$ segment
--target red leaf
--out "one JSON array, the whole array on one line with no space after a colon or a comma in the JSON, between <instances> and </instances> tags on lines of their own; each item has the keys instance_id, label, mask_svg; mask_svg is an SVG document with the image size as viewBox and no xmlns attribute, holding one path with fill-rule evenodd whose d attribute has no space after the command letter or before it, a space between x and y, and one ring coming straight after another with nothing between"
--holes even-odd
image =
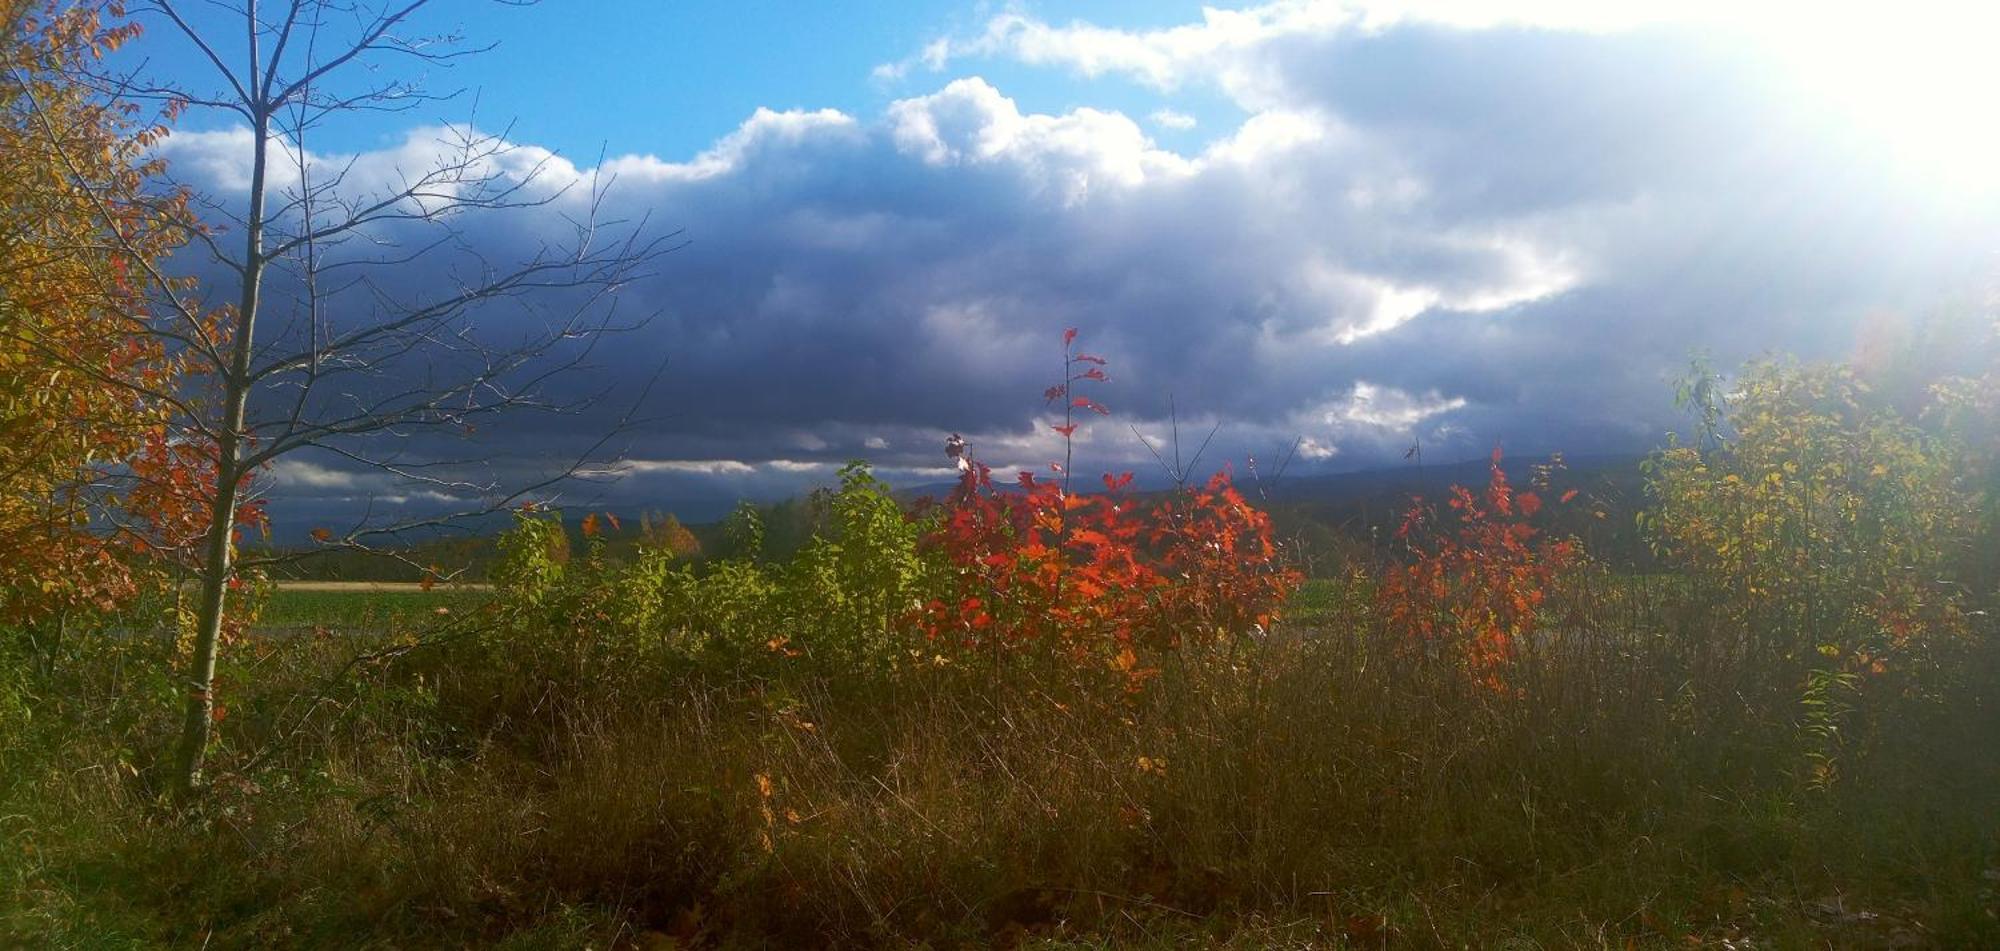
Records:
<instances>
[{"instance_id":1,"label":"red leaf","mask_svg":"<svg viewBox=\"0 0 2000 951\"><path fill-rule=\"evenodd\" d=\"M1056 425L1051 427L1055 432L1067 438L1072 436L1078 427L1076 423L1066 425Z\"/></svg>"},{"instance_id":2,"label":"red leaf","mask_svg":"<svg viewBox=\"0 0 2000 951\"><path fill-rule=\"evenodd\" d=\"M1063 339L1065 346L1072 344L1078 335L1078 330L1075 328L1070 328L1065 331Z\"/></svg>"}]
</instances>

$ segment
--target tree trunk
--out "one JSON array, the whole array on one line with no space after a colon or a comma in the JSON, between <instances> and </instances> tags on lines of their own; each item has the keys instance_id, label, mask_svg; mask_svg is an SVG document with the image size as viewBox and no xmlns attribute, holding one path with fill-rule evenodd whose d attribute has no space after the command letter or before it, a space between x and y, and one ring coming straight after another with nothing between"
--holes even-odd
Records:
<instances>
[{"instance_id":1,"label":"tree trunk","mask_svg":"<svg viewBox=\"0 0 2000 951\"><path fill-rule=\"evenodd\" d=\"M238 310L234 316L231 365L224 378L225 414L217 446L217 460L209 529L201 568L195 639L188 665L188 693L174 777L176 798L185 799L198 787L205 753L210 742L214 708L213 683L233 561L234 516L243 475L238 466L246 419L253 331L257 315L263 267L264 195L268 160L269 116L260 106L254 111L254 142L249 208L245 221L246 251ZM252 35L252 57L255 62L255 39Z\"/></svg>"}]
</instances>

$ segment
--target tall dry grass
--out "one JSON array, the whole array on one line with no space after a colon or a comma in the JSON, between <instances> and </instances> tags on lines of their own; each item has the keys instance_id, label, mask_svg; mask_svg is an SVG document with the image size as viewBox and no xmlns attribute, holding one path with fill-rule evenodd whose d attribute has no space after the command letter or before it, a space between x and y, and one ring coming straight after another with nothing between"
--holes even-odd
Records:
<instances>
[{"instance_id":1,"label":"tall dry grass","mask_svg":"<svg viewBox=\"0 0 2000 951\"><path fill-rule=\"evenodd\" d=\"M1854 720L1848 771L1830 790L1807 785L1796 695L1765 689L1770 675L1678 585L1599 577L1558 605L1566 623L1523 647L1507 693L1485 687L1371 622L1359 581L1334 594L1317 620L1234 645L1189 646L1137 694L1028 658L909 667L878 677L832 676L803 661L735 674L694 666L630 674L510 684L449 641L348 670L326 711L255 771L219 785L194 823L156 811L142 781L113 768L45 771L31 798L34 855L6 923L16 936L114 934L140 944L276 945L777 946L1058 943L1350 946L1668 946L1756 938L1759 944L1975 946L1996 940L1993 857L2000 842L2000 776L1986 750L1999 735L1991 689L2000 679L1990 641L1969 647L1932 695L1870 709ZM245 683L270 698L239 705L238 737L297 718L287 702L323 679ZM332 671L347 645L290 646L280 669ZM64 759L101 762L114 751L72 745Z\"/></svg>"}]
</instances>

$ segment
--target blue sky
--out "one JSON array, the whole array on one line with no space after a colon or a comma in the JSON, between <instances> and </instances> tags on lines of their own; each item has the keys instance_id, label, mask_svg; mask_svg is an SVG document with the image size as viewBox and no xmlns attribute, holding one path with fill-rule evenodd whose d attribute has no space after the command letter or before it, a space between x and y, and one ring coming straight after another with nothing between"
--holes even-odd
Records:
<instances>
[{"instance_id":1,"label":"blue sky","mask_svg":"<svg viewBox=\"0 0 2000 951\"><path fill-rule=\"evenodd\" d=\"M1921 340L1958 357L1977 352L2000 257L2000 138L1987 118L2000 76L1985 44L2000 14L1918 2L1852 19L1771 5L1624 6L1552 0L1507 4L1397 0L1268 0L1262 3L794 4L552 0L531 8L439 1L429 24L499 48L429 79L430 88L477 87L480 96L399 115L355 117L304 143L312 162L351 167L357 197L435 156L439 125L475 121L534 155L558 152L534 187L612 179L611 211L684 231L690 243L622 299L653 320L599 356L588 380L628 394L667 361L649 410L657 422L626 446L627 478L592 490L612 504L718 505L739 494L779 496L826 479L843 460L864 456L904 483L939 479L943 434L962 431L998 467L1038 467L1057 454L1039 398L1065 326L1111 360L1114 421L1085 432L1082 467L1145 470L1151 458L1127 424L1157 438L1172 406L1196 426L1220 425L1213 461L1236 463L1301 439L1304 471L1385 466L1419 440L1431 459L1479 457L1499 442L1518 452L1639 452L1676 424L1669 382L1697 348L1726 365L1772 352L1841 359L1865 340ZM222 115L192 115L163 150L178 175L226 209L238 206L247 139ZM330 457L306 457L269 473L276 508L335 513L393 488ZM483 453L524 472L606 419L501 425L454 449L411 444L410 453ZM479 222L476 250L504 258L575 209L573 195L542 210ZM158 24L136 50L158 75L200 84L202 66ZM384 281L414 296L434 291L448 272L419 264L397 267ZM493 312L474 321L495 333L521 318Z\"/></svg>"},{"instance_id":2,"label":"blue sky","mask_svg":"<svg viewBox=\"0 0 2000 951\"><path fill-rule=\"evenodd\" d=\"M902 59L938 37L977 30L997 7L949 0L909 0L850 4L757 0L681 2L658 0L547 0L527 8L444 2L425 16L420 32L461 32L468 45L496 44L494 51L433 72L429 85L436 90L465 89L466 100L428 110L435 119L462 119L478 94L478 114L486 124L512 122L520 138L584 159L603 149L684 159L711 145L760 107L782 110L834 108L851 114L871 114L920 85L874 78L876 67ZM1191 113L1233 113L1227 99L1195 90L1172 96L1114 77L1087 83L999 60L988 60L981 70L1030 110L1055 113L1086 105L1144 115L1163 107ZM1089 0L1059 6L1062 17L1140 27L1163 27L1199 17L1202 4L1174 0ZM209 69L197 50L161 25L142 51L174 76L200 77ZM346 151L378 145L401 132L394 125L368 119L342 125L325 145ZM235 29L225 11L195 7L188 13L199 24ZM213 127L223 116L194 116L191 128Z\"/></svg>"}]
</instances>

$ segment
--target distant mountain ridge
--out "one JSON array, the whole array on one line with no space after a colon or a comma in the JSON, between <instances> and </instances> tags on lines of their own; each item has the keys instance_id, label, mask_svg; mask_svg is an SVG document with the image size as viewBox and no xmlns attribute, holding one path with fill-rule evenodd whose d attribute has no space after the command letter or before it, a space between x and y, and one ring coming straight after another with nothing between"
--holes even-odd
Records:
<instances>
[{"instance_id":1,"label":"distant mountain ridge","mask_svg":"<svg viewBox=\"0 0 2000 951\"><path fill-rule=\"evenodd\" d=\"M1405 495L1412 492L1442 491L1453 485L1477 486L1487 482L1490 460L1482 457L1445 463L1408 464L1331 473L1260 479L1243 470L1236 471L1236 487L1251 499L1265 497L1274 502L1325 501L1376 495ZM1572 481L1600 476L1639 477L1639 464L1648 456L1644 452L1564 456L1565 470ZM1550 462L1550 455L1503 457L1502 469L1515 484L1526 484L1534 467ZM958 486L955 481L896 488L896 497L912 500L928 496L942 500ZM1162 476L1139 474L1134 485L1140 493L1162 492L1170 488ZM1101 491L1099 479L1078 477L1075 481L1078 492ZM995 484L1014 485L1013 474L996 471L994 477Z\"/></svg>"}]
</instances>

